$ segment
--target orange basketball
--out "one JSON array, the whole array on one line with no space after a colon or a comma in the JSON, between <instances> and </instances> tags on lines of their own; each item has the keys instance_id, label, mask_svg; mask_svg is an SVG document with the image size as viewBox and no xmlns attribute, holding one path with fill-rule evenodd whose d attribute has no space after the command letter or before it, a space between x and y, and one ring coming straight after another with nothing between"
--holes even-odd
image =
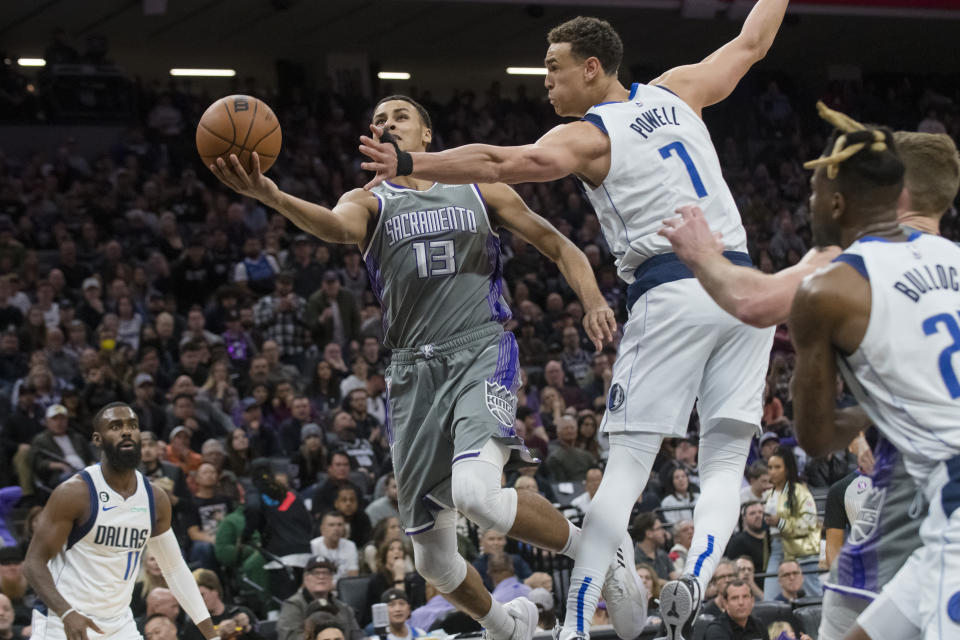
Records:
<instances>
[{"instance_id":1,"label":"orange basketball","mask_svg":"<svg viewBox=\"0 0 960 640\"><path fill-rule=\"evenodd\" d=\"M244 95L231 95L218 100L208 107L201 118L196 131L196 146L205 166L215 163L219 156L229 163L229 154L236 154L247 173L251 171L251 152L256 151L259 157L261 171L265 172L273 165L281 149L282 135L280 125L272 109L265 103L257 98Z\"/></svg>"}]
</instances>

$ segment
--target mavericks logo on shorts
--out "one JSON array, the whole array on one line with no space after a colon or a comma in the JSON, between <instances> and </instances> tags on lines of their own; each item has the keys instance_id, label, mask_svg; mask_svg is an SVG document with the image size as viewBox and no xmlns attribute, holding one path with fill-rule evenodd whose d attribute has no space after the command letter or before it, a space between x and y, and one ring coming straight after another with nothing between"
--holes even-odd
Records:
<instances>
[{"instance_id":1,"label":"mavericks logo on shorts","mask_svg":"<svg viewBox=\"0 0 960 640\"><path fill-rule=\"evenodd\" d=\"M509 427L513 427L516 414L517 398L509 389L497 383L486 379L486 394L485 392L486 405L489 411L500 424Z\"/></svg>"},{"instance_id":2,"label":"mavericks logo on shorts","mask_svg":"<svg viewBox=\"0 0 960 640\"><path fill-rule=\"evenodd\" d=\"M608 409L611 411L617 411L622 407L625 399L625 393L623 388L618 382L612 385L609 393L608 404Z\"/></svg>"}]
</instances>

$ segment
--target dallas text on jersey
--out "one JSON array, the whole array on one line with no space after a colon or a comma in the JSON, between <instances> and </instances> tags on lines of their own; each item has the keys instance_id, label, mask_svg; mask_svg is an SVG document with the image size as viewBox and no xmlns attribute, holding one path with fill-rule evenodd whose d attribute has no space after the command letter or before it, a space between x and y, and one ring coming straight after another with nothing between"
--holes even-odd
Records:
<instances>
[{"instance_id":1,"label":"dallas text on jersey","mask_svg":"<svg viewBox=\"0 0 960 640\"><path fill-rule=\"evenodd\" d=\"M126 527L102 525L98 525L95 536L94 544L114 547L126 549L140 549L145 543L149 536L149 529L141 529Z\"/></svg>"}]
</instances>

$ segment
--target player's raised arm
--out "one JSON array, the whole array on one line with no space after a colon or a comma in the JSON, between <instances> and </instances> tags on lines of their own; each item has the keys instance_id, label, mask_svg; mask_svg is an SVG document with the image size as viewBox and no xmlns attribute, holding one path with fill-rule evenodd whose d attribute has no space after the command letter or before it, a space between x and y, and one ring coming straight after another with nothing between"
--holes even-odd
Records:
<instances>
[{"instance_id":1,"label":"player's raised arm","mask_svg":"<svg viewBox=\"0 0 960 640\"><path fill-rule=\"evenodd\" d=\"M481 144L472 144L439 152L399 152L393 144L379 141L362 135L360 151L371 160L361 164L361 168L376 172L376 176L365 186L366 190L398 175L410 175L416 178L427 179L447 184L544 182L559 179L571 174L583 174L591 162L606 155L609 150L609 139L593 125L586 122L575 122L555 127L534 144L506 147ZM372 124L371 130L378 138L383 131Z\"/></svg>"},{"instance_id":2,"label":"player's raised arm","mask_svg":"<svg viewBox=\"0 0 960 640\"><path fill-rule=\"evenodd\" d=\"M90 509L97 509L97 504L90 504L88 487L80 477L74 476L56 488L39 516L34 535L27 551L23 569L27 581L50 611L62 620L67 640L87 640L87 630L91 629L98 633L104 633L94 622L72 606L57 589L47 563L62 551L68 540L69 535L75 523L81 523L87 520Z\"/></svg>"},{"instance_id":3,"label":"player's raised arm","mask_svg":"<svg viewBox=\"0 0 960 640\"><path fill-rule=\"evenodd\" d=\"M666 86L697 111L727 98L754 63L764 58L774 40L782 22L789 0L758 0L746 19L739 35L699 63L677 67L666 72L650 83Z\"/></svg>"},{"instance_id":4,"label":"player's raised arm","mask_svg":"<svg viewBox=\"0 0 960 640\"><path fill-rule=\"evenodd\" d=\"M153 535L147 543L154 556L168 586L180 605L193 621L207 640L219 637L212 623L211 616L204 603L195 580L184 559L176 537L170 526L172 509L169 499L164 491L150 485L149 490L153 491L156 507L157 519Z\"/></svg>"},{"instance_id":5,"label":"player's raised arm","mask_svg":"<svg viewBox=\"0 0 960 640\"><path fill-rule=\"evenodd\" d=\"M664 228L657 233L669 239L677 256L689 267L711 297L726 311L743 322L759 328L773 326L786 321L795 294L803 278L829 263L840 251L838 247L812 250L797 264L773 274L766 274L750 267L735 265L723 256L724 246L709 227L699 207L689 206L678 210L682 217L664 220Z\"/></svg>"},{"instance_id":6,"label":"player's raised arm","mask_svg":"<svg viewBox=\"0 0 960 640\"><path fill-rule=\"evenodd\" d=\"M346 244L359 244L364 241L378 208L377 196L361 190L354 190L343 195L338 203L332 210L285 193L270 179L261 173L258 154L254 152L251 159L252 171L248 175L236 155L232 154L229 163L220 158L208 167L222 182L238 193L256 199L279 212L301 229L325 241Z\"/></svg>"},{"instance_id":7,"label":"player's raised arm","mask_svg":"<svg viewBox=\"0 0 960 640\"><path fill-rule=\"evenodd\" d=\"M479 186L485 201L490 205L494 217L501 226L515 233L534 246L542 254L558 265L561 272L584 306L584 328L598 350L602 348L604 342L612 340L616 327L615 315L602 296L587 258L573 243L542 217L533 212L513 189L503 184L484 184Z\"/></svg>"}]
</instances>

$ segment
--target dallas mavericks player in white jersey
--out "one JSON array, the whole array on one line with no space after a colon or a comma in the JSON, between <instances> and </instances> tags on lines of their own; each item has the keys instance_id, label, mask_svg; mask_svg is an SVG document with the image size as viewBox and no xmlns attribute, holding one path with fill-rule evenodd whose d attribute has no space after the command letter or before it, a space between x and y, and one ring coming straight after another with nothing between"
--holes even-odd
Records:
<instances>
[{"instance_id":1,"label":"dallas mavericks player in white jersey","mask_svg":"<svg viewBox=\"0 0 960 640\"><path fill-rule=\"evenodd\" d=\"M814 168L812 206L814 240L818 246L838 245L844 248L836 263L806 278L797 292L790 318L791 335L797 351L794 389L795 425L800 443L810 455L822 455L850 441L850 432L835 421L834 384L839 370L881 433L901 452L908 471L922 488L930 508L919 532L924 545L915 551L846 635L847 640L960 638L960 498L960 385L955 355L960 349L960 248L943 238L902 229L897 223L897 205L903 182L903 166L895 152L890 131L866 128L844 117L830 119L841 130L833 135L827 156L806 165Z\"/></svg>"},{"instance_id":2,"label":"dallas mavericks player in white jersey","mask_svg":"<svg viewBox=\"0 0 960 640\"><path fill-rule=\"evenodd\" d=\"M25 560L24 574L44 605L34 611L31 637L35 640L86 640L90 631L115 640L132 640L141 638L129 605L145 547L149 545L172 592L207 640L218 636L170 526L171 506L165 491L155 490L143 474L136 470L140 462L140 440L139 419L128 405L114 402L100 410L93 420L93 441L102 451L101 462L90 466L56 488L41 514Z\"/></svg>"},{"instance_id":3,"label":"dallas mavericks player in white jersey","mask_svg":"<svg viewBox=\"0 0 960 640\"><path fill-rule=\"evenodd\" d=\"M579 117L580 121L558 126L532 145L509 147L471 145L438 153L405 153L373 139L382 132L373 126L374 137L362 137L361 151L371 159L362 168L378 172L368 188L399 173L451 183L552 181L573 174L581 180L595 209L622 279L629 284L627 321L616 364L603 427L610 435L610 462L584 525L584 543L578 553L568 599L568 612L561 638L587 635L607 566L615 550L636 498L641 494L663 437L684 434L694 400L698 398L702 426L700 472L704 489L695 511L695 532L683 578L665 586L660 602L670 640L684 637L737 519L739 487L750 440L759 427L763 381L773 330L754 329L737 322L716 305L671 251L669 242L657 234L662 220L683 205L699 204L713 228L723 233L729 261L748 265L744 232L701 115L702 109L727 97L750 67L767 53L782 22L788 0L759 0L750 13L739 36L697 64L674 68L648 84L625 89L616 78L624 47L610 24L594 18L576 18L550 31L545 87L558 115Z\"/></svg>"}]
</instances>

